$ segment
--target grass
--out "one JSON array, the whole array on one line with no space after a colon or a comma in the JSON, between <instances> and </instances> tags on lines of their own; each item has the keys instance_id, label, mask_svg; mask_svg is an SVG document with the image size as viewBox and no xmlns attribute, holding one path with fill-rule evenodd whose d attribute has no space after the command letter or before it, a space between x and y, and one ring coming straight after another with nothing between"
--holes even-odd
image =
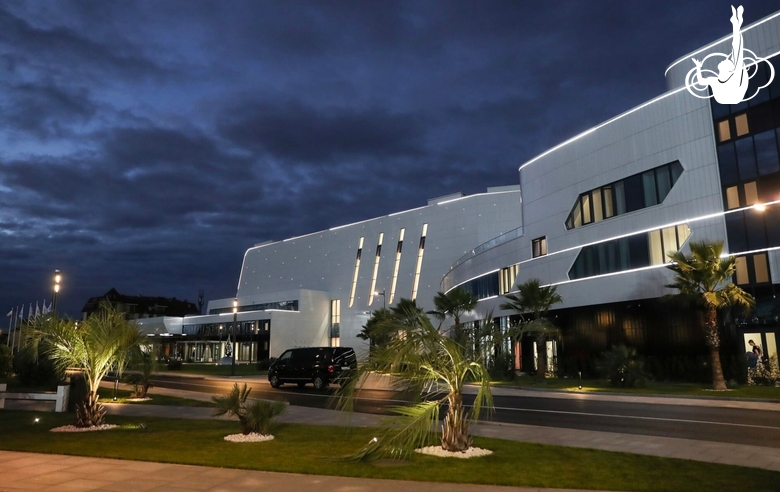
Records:
<instances>
[{"instance_id":1,"label":"grass","mask_svg":"<svg viewBox=\"0 0 780 492\"><path fill-rule=\"evenodd\" d=\"M512 381L502 381L493 383L494 385L509 386L515 386L523 388L550 389L578 392L594 392L623 393L645 395L693 396L704 397L751 398L780 400L780 388L765 386L738 386L727 392L712 392L710 386L704 384L688 383L648 382L645 387L627 388L614 387L606 380L582 379L582 390L578 390L578 380L573 378L550 378L540 381L532 377L523 377Z\"/></svg>"},{"instance_id":2,"label":"grass","mask_svg":"<svg viewBox=\"0 0 780 492\"><path fill-rule=\"evenodd\" d=\"M385 463L362 463L336 462L331 458L353 452L371 439L376 432L371 429L279 424L273 432L276 438L271 442L235 444L223 441L223 436L238 432L237 422L122 417L112 416L108 422L128 426L145 423L146 429L130 429L126 427L112 431L74 434L56 434L48 432L49 428L71 423L74 415L9 411L0 411L0 449L152 461L285 472L442 482L489 484L514 486L643 491L668 491L691 492L703 490L762 492L775 490L780 478L779 472L681 460L481 438L474 438L475 445L493 450L492 456L469 460L461 460L419 456L400 466L389 466ZM34 416L42 419L39 425L32 424Z\"/></svg>"},{"instance_id":3,"label":"grass","mask_svg":"<svg viewBox=\"0 0 780 492\"><path fill-rule=\"evenodd\" d=\"M129 401L132 391L121 389L117 391L117 403L157 405L196 407L214 407L213 402L203 401L183 398L165 395L155 394L153 388L146 394L153 400L145 401ZM98 394L102 402L113 402L113 388L100 388Z\"/></svg>"},{"instance_id":4,"label":"grass","mask_svg":"<svg viewBox=\"0 0 780 492\"><path fill-rule=\"evenodd\" d=\"M183 363L182 368L175 370L170 370L163 366L157 373L163 375L172 375L179 373L193 374L211 376L231 376L231 365L217 365L213 363ZM267 370L257 370L257 364L237 364L235 370L237 376L263 376L267 375Z\"/></svg>"}]
</instances>

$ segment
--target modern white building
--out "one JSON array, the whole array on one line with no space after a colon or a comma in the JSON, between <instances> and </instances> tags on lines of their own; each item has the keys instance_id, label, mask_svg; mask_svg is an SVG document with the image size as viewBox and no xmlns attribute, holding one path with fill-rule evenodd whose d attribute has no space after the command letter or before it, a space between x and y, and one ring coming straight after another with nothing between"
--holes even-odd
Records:
<instances>
[{"instance_id":1,"label":"modern white building","mask_svg":"<svg viewBox=\"0 0 780 492\"><path fill-rule=\"evenodd\" d=\"M705 350L692 313L677 310L657 299L670 292L671 272L665 268L668 252L686 249L690 241L723 240L729 254L739 257L735 282L755 295L759 303L754 315L736 321L726 335L726 350L736 357L749 337L762 345L768 355L776 354L780 305L776 298L780 271L780 76L748 102L730 106L694 97L685 87L685 76L692 66L691 58L731 50L731 35L675 60L666 72L667 92L559 144L519 166L519 185L488 189L486 193L469 196L454 195L431 200L426 206L277 242L259 244L246 251L237 290L239 318L257 332L262 321L269 334L266 348L255 348L255 357L275 356L292 346L349 344L359 350L367 345L357 337L373 309L396 304L400 298L414 299L423 309L432 309L435 293L464 287L480 298L479 309L469 317L475 321L492 309L504 327L512 313L499 310L502 297L518 283L534 278L556 286L564 301L553 314L563 332L562 365L583 364L589 354L620 342L635 346L647 354L684 356ZM745 45L780 69L780 12L743 28ZM232 298L209 302L209 316L183 318L181 335L214 337L213 327L232 318ZM751 91L765 83L771 74L764 62L751 79ZM533 362L533 344L526 344L524 367ZM559 347L550 344L547 351L556 356Z\"/></svg>"}]
</instances>

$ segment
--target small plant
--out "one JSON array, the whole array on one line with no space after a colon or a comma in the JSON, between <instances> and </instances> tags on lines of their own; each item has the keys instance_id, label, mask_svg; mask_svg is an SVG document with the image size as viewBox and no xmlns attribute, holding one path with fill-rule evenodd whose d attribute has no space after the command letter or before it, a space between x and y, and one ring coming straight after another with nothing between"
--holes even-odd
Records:
<instances>
[{"instance_id":1,"label":"small plant","mask_svg":"<svg viewBox=\"0 0 780 492\"><path fill-rule=\"evenodd\" d=\"M266 435L270 432L273 418L279 415L286 409L287 403L282 401L257 400L247 405L246 401L251 391L245 383L241 389L236 383L227 395L212 395L212 400L217 406L214 416L226 415L230 417L234 416L238 417L242 434L258 433Z\"/></svg>"},{"instance_id":2,"label":"small plant","mask_svg":"<svg viewBox=\"0 0 780 492\"><path fill-rule=\"evenodd\" d=\"M646 376L644 372L644 363L637 354L636 349L619 344L604 352L596 364L597 369L602 375L610 380L612 386L621 387L645 386Z\"/></svg>"},{"instance_id":3,"label":"small plant","mask_svg":"<svg viewBox=\"0 0 780 492\"><path fill-rule=\"evenodd\" d=\"M130 374L123 376L123 382L133 386L132 398L146 398L148 390L153 386L151 380L152 377L157 368L157 363L153 355L149 353L143 353L140 358L140 361L137 368L140 372Z\"/></svg>"}]
</instances>

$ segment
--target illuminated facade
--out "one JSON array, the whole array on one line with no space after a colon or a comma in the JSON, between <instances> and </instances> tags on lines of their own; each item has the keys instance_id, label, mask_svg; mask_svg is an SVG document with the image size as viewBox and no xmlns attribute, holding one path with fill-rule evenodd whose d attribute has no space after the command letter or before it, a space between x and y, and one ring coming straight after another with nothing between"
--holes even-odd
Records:
<instances>
[{"instance_id":1,"label":"illuminated facade","mask_svg":"<svg viewBox=\"0 0 780 492\"><path fill-rule=\"evenodd\" d=\"M491 309L504 329L513 313L499 310L503 295L513 291L516 284L534 278L557 287L563 301L552 314L563 333L564 350L550 344L547 354L561 357L561 367L620 342L639 348L645 354L689 354L706 350L694 315L659 303L658 298L672 292L664 287L673 278L665 266L668 251L686 251L690 241L724 240L728 253L739 258L735 282L755 295L759 302L755 315L737 321L725 336L725 345L736 357L745 338L760 339L768 356L776 352L779 308L776 298L780 274L780 76L754 100L730 107L694 97L683 86L691 57L729 50L730 36L682 57L667 70L667 92L572 138L519 166L519 185L490 189L485 193L468 196L455 195L429 201L427 206L289 239L256 245L246 251L238 283L239 319L257 332L262 321L270 334L255 351L255 357L275 356L291 346L340 345L366 350L366 342L356 337L373 310L409 297L428 311L437 292L463 287L480 299L478 311L465 316L467 322L475 322ZM743 28L745 44L780 68L780 13ZM210 301L207 316L183 318L193 336L209 336L231 310L232 298ZM523 344L523 369L533 369L533 344ZM761 84L765 72L750 81Z\"/></svg>"}]
</instances>

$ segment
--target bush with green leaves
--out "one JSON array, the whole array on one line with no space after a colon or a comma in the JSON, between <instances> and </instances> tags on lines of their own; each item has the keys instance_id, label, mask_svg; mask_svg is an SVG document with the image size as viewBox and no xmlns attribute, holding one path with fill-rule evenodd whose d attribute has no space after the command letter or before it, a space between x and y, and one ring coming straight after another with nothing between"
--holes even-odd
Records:
<instances>
[{"instance_id":1,"label":"bush with green leaves","mask_svg":"<svg viewBox=\"0 0 780 492\"><path fill-rule=\"evenodd\" d=\"M57 370L51 359L43 354L39 355L35 347L29 347L16 353L13 357L12 366L20 385L29 388L40 388L53 389L56 385L58 381L62 379L62 372Z\"/></svg>"},{"instance_id":2,"label":"bush with green leaves","mask_svg":"<svg viewBox=\"0 0 780 492\"><path fill-rule=\"evenodd\" d=\"M5 379L13 373L13 358L12 351L10 347L5 345L0 345L0 378Z\"/></svg>"},{"instance_id":3,"label":"bush with green leaves","mask_svg":"<svg viewBox=\"0 0 780 492\"><path fill-rule=\"evenodd\" d=\"M776 354L774 354L767 360L763 360L759 357L755 367L748 368L747 383L749 385L775 386L778 381L780 381L780 367L778 364L778 358Z\"/></svg>"},{"instance_id":4,"label":"bush with green leaves","mask_svg":"<svg viewBox=\"0 0 780 492\"><path fill-rule=\"evenodd\" d=\"M256 400L248 404L246 402L251 390L245 383L240 389L237 382L227 395L215 395L211 398L217 406L214 416L226 415L229 417L236 416L239 420L242 434L258 433L265 435L270 433L274 418L282 413L287 408L287 401Z\"/></svg>"},{"instance_id":5,"label":"bush with green leaves","mask_svg":"<svg viewBox=\"0 0 780 492\"><path fill-rule=\"evenodd\" d=\"M597 362L596 366L598 371L605 377L609 379L612 385L618 387L625 387L644 386L646 380L646 376L644 370L644 363L637 353L635 348L628 347L619 343L603 353Z\"/></svg>"},{"instance_id":6,"label":"bush with green leaves","mask_svg":"<svg viewBox=\"0 0 780 492\"><path fill-rule=\"evenodd\" d=\"M153 386L151 380L154 373L157 369L157 362L153 354L148 352L143 352L135 368L137 372L127 374L121 379L125 383L133 386L133 392L132 396L135 398L146 398L148 390Z\"/></svg>"}]
</instances>

